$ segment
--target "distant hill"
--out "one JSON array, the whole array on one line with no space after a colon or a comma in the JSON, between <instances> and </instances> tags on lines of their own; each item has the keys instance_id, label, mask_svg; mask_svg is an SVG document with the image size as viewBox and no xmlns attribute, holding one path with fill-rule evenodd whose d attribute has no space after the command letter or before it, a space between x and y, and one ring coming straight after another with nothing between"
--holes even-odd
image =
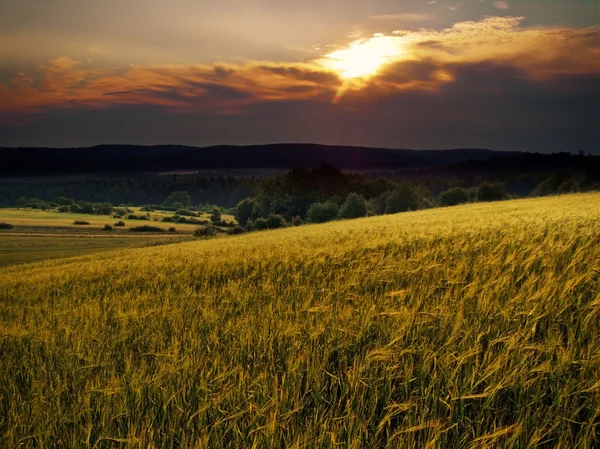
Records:
<instances>
[{"instance_id":1,"label":"distant hill","mask_svg":"<svg viewBox=\"0 0 600 449\"><path fill-rule=\"evenodd\" d=\"M328 163L342 169L368 170L375 169L396 170L442 166L465 163L469 161L480 162L501 158L515 158L526 154L519 152L504 152L481 149L424 150L391 149L309 144L271 144L267 145L195 147L174 145L148 146L122 145L103 145L85 148L58 149L54 148L0 148L0 175L20 175L158 171L218 169L250 169L267 168L288 169L294 167L313 167Z\"/></svg>"}]
</instances>

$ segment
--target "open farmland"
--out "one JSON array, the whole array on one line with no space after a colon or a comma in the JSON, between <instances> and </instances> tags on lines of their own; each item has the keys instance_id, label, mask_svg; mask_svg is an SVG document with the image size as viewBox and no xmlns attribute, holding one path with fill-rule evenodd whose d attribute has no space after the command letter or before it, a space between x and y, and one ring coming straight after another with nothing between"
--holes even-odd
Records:
<instances>
[{"instance_id":1,"label":"open farmland","mask_svg":"<svg viewBox=\"0 0 600 449\"><path fill-rule=\"evenodd\" d=\"M166 230L174 226L179 233L192 233L197 225L189 223L172 223L160 221L165 218L173 216L173 212L156 211L148 214L149 220L133 220L126 217L120 219L105 215L95 215L75 213L60 213L55 210L44 211L26 208L1 208L0 213L0 222L4 222L14 226L14 232L29 233L35 233L96 234L106 225L112 225L121 220L125 222L125 227L114 227L112 232L117 233L127 232L131 227L147 225L159 227ZM132 207L132 213L144 217L146 213ZM200 214L198 220L209 220L210 214ZM83 226L74 224L75 221L87 221L90 225ZM223 220L233 221L234 217L223 213Z\"/></svg>"},{"instance_id":2,"label":"open farmland","mask_svg":"<svg viewBox=\"0 0 600 449\"><path fill-rule=\"evenodd\" d=\"M261 232L241 236L103 253L3 268L0 274L0 438L6 447L347 447L541 447L584 448L598 445L600 415L600 194L580 194L557 197L477 204Z\"/></svg>"}]
</instances>

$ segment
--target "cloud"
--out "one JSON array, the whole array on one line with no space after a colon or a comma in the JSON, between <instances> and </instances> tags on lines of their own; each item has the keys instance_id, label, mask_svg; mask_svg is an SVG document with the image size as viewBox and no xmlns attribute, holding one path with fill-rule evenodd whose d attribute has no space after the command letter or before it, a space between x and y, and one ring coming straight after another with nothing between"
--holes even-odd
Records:
<instances>
[{"instance_id":1,"label":"cloud","mask_svg":"<svg viewBox=\"0 0 600 449\"><path fill-rule=\"evenodd\" d=\"M499 9L505 10L509 9L509 6L507 2L506 1L502 1L499 0L495 1L494 2L494 6Z\"/></svg>"},{"instance_id":2,"label":"cloud","mask_svg":"<svg viewBox=\"0 0 600 449\"><path fill-rule=\"evenodd\" d=\"M399 51L388 57L374 75L362 80L346 81L346 95L336 107L339 111L364 110L388 98L403 102L397 107L405 107L411 95L451 95L460 103L459 91L468 97L475 91L492 91L498 96L515 94L518 88L531 85L546 92L579 92L582 88L597 95L597 76L600 72L600 26L577 29L563 27L527 28L521 26L522 17L488 17L479 21L460 22L447 29L398 30L390 36L377 36L366 40L382 40ZM274 62L250 61L240 64L225 63L205 64L181 64L146 66L97 66L65 56L39 65L36 70L17 72L9 81L0 85L0 127L23 122L25 116L42 115L52 110L99 110L138 106L161 108L170 113L218 116L247 115L267 104L285 102L296 105L309 103L315 107L332 108L331 103L344 81L324 57L305 62Z\"/></svg>"},{"instance_id":3,"label":"cloud","mask_svg":"<svg viewBox=\"0 0 600 449\"><path fill-rule=\"evenodd\" d=\"M407 14L388 14L372 16L371 18L372 20L381 21L410 22L420 22L430 20L431 16L427 14L411 14L405 13Z\"/></svg>"}]
</instances>

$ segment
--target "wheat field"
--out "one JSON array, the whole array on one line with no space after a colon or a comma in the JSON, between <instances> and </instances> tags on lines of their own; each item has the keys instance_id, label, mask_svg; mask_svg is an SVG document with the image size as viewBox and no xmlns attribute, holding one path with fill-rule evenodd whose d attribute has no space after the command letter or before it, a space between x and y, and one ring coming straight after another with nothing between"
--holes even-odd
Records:
<instances>
[{"instance_id":1,"label":"wheat field","mask_svg":"<svg viewBox=\"0 0 600 449\"><path fill-rule=\"evenodd\" d=\"M600 193L460 206L256 233L234 237L104 253L4 268L0 273L0 439L1 447L276 448L472 448L515 447L592 448L600 443Z\"/></svg>"}]
</instances>

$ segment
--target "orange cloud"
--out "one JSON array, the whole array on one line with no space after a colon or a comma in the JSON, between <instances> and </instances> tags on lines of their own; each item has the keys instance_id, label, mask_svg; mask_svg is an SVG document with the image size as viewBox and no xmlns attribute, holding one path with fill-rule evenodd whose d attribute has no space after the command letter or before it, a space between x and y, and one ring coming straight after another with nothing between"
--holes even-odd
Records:
<instances>
[{"instance_id":1,"label":"orange cloud","mask_svg":"<svg viewBox=\"0 0 600 449\"><path fill-rule=\"evenodd\" d=\"M0 84L0 114L39 113L49 108L107 108L122 105L158 105L177 111L199 111L218 114L235 114L258 102L286 100L304 100L331 101L344 81L341 73L327 56L304 63L264 63L257 61L240 65L217 63L213 65L176 65L100 68L65 56L42 64L34 71L16 73L8 83ZM461 22L446 30L395 31L391 36L378 35L354 44L376 45L375 38L386 43L385 59L364 77L345 82L345 89L357 92L363 90L381 95L395 91L436 91L440 86L455 82L455 68L460 65L488 62L517 69L533 80L548 82L563 75L600 74L600 26L581 29L559 28L520 28L521 18L488 17L478 22Z\"/></svg>"}]
</instances>

